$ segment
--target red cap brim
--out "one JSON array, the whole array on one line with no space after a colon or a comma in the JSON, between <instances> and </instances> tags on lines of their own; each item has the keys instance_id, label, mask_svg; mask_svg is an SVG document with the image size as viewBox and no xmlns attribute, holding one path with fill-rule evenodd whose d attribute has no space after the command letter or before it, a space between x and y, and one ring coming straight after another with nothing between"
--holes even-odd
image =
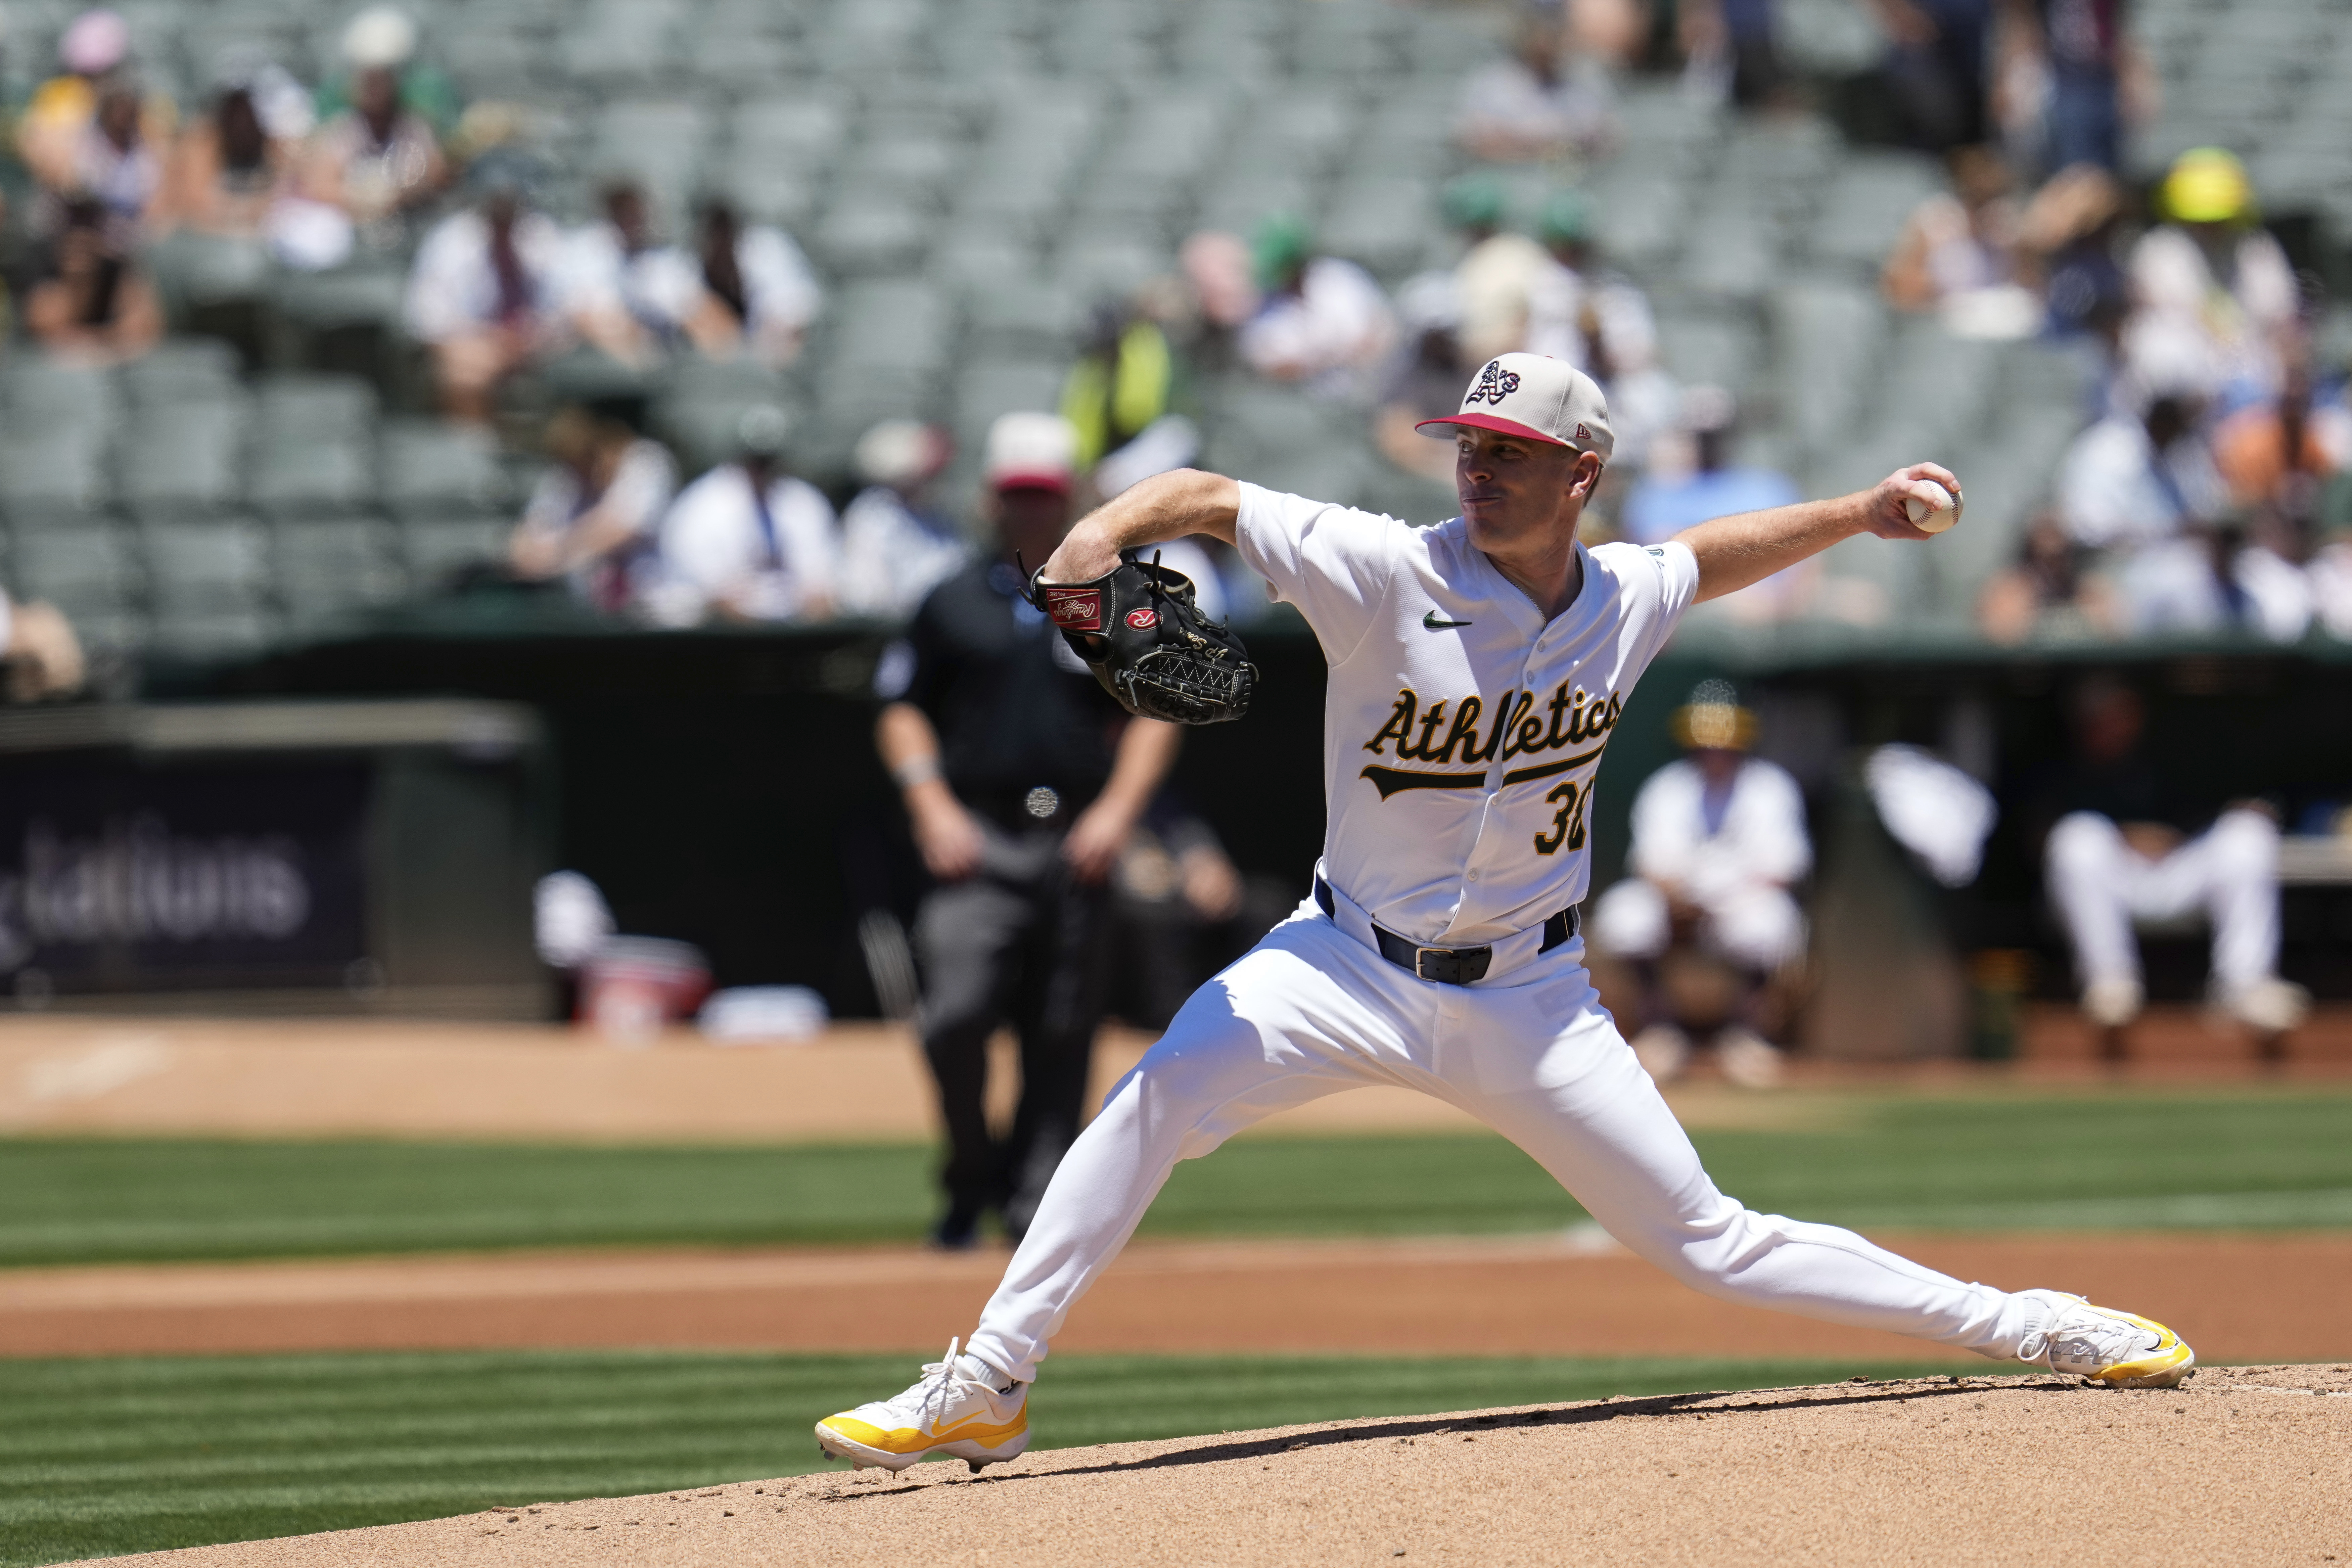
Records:
<instances>
[{"instance_id":1,"label":"red cap brim","mask_svg":"<svg viewBox=\"0 0 2352 1568\"><path fill-rule=\"evenodd\" d=\"M1416 422L1415 430L1428 431L1434 427L1470 426L1565 447L1574 445L1518 422L1490 414L1470 413Z\"/></svg>"},{"instance_id":2,"label":"red cap brim","mask_svg":"<svg viewBox=\"0 0 2352 1568\"><path fill-rule=\"evenodd\" d=\"M990 487L1000 491L1023 489L1046 490L1061 494L1068 494L1074 488L1073 477L1067 473L1052 470L1009 469L989 477Z\"/></svg>"}]
</instances>

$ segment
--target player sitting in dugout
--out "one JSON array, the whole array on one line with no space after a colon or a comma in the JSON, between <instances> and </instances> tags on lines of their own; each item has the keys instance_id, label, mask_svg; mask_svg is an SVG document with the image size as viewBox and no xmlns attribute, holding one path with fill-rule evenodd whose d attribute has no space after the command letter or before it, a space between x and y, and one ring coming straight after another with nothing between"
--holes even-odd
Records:
<instances>
[{"instance_id":1,"label":"player sitting in dugout","mask_svg":"<svg viewBox=\"0 0 2352 1568\"><path fill-rule=\"evenodd\" d=\"M1591 936L1598 951L1633 964L1642 987L1643 1026L1631 1043L1643 1066L1662 1084L1678 1076L1689 1062L1696 1035L1711 1042L1725 1077L1747 1088L1769 1087L1780 1079L1780 1054L1759 1033L1759 1011L1772 1001L1767 984L1801 963L1808 928L1790 887L1808 873L1812 859L1801 792L1792 776L1775 763L1748 755L1757 723L1728 681L1701 682L1673 718L1675 735L1689 754L1650 775L1634 800L1629 873L1595 901Z\"/></svg>"},{"instance_id":2,"label":"player sitting in dugout","mask_svg":"<svg viewBox=\"0 0 2352 1568\"><path fill-rule=\"evenodd\" d=\"M1960 521L1958 478L1930 462L1906 466L1864 492L1710 521L1659 544L1581 545L1577 527L1615 446L1606 400L1591 378L1557 360L1510 353L1486 363L1454 413L1424 422L1454 444L1460 516L1430 528L1187 469L1140 482L1076 524L1025 590L1125 707L1199 723L1242 717L1256 678L1231 633L1192 614L1186 584L1164 581L1139 552L1192 533L1226 542L1307 619L1326 656L1323 855L1293 914L1188 999L1160 1040L1114 1088L1053 1173L976 1328L902 1392L824 1418L815 1434L829 1455L896 1470L938 1456L981 1467L1022 1454L1029 1440L1025 1394L1075 1306L1123 1247L1180 1160L1202 1157L1265 1116L1362 1085L1412 1089L1480 1119L1538 1161L1627 1249L1717 1299L1920 1340L2118 1385L2173 1386L2194 1363L2189 1345L2164 1325L2053 1289L2007 1289L1945 1276L1839 1227L1756 1212L1716 1186L1670 1108L1626 1045L1586 973L1579 910L1590 886L1589 795L1624 701L1692 603L1725 595L1849 538L1923 541ZM941 765L927 744L884 747L903 788L936 788Z\"/></svg>"}]
</instances>

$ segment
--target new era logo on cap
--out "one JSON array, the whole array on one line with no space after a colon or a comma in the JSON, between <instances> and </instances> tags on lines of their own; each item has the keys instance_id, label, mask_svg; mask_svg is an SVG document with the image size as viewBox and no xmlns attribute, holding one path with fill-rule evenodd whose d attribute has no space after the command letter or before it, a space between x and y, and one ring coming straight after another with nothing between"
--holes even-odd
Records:
<instances>
[{"instance_id":1,"label":"new era logo on cap","mask_svg":"<svg viewBox=\"0 0 2352 1568\"><path fill-rule=\"evenodd\" d=\"M1591 378L1562 361L1532 353L1512 353L1492 359L1480 370L1465 395L1459 415L1420 421L1416 427L1442 437L1465 425L1590 451L1607 460L1614 447L1604 395Z\"/></svg>"}]
</instances>

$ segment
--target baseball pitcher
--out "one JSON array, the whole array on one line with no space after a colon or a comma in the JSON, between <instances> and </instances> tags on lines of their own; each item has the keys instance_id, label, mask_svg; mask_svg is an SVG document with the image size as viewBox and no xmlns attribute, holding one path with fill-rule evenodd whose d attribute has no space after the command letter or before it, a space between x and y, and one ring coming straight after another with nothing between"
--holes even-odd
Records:
<instances>
[{"instance_id":1,"label":"baseball pitcher","mask_svg":"<svg viewBox=\"0 0 2352 1568\"><path fill-rule=\"evenodd\" d=\"M1326 839L1311 892L1291 917L1193 995L1067 1153L975 1331L901 1394L825 1418L815 1429L826 1453L895 1470L939 1455L981 1466L1017 1456L1029 1442L1024 1394L1065 1317L1123 1246L1178 1160L1201 1157L1264 1116L1363 1084L1404 1086L1453 1103L1495 1128L1540 1163L1620 1242L1698 1290L1737 1302L1935 1342L2120 1385L2172 1385L2194 1364L2191 1350L2163 1325L2048 1289L2012 1292L1947 1278L1841 1228L1756 1213L1720 1192L1596 995L1584 966L1577 906L1588 892L1590 790L1625 701L1689 605L1733 592L1854 534L1917 542L1954 521L1960 485L1934 463L1907 466L1864 493L1710 521L1657 546L1578 544L1577 526L1612 449L1608 411L1594 382L1559 361L1510 353L1483 366L1454 416L1425 422L1455 443L1459 518L1431 529L1185 470L1135 486L1076 525L1040 573L1041 591L1118 578L1124 552L1192 532L1225 540L1309 620L1330 663L1325 731ZM1089 658L1119 659L1104 637L1069 631Z\"/></svg>"}]
</instances>

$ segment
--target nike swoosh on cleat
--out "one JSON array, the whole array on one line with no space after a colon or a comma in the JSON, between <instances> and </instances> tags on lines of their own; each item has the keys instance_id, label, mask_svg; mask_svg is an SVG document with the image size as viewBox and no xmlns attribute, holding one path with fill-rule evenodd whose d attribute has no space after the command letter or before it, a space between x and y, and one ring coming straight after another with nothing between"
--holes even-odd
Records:
<instances>
[{"instance_id":1,"label":"nike swoosh on cleat","mask_svg":"<svg viewBox=\"0 0 2352 1568\"><path fill-rule=\"evenodd\" d=\"M1475 622L1465 620L1459 621L1440 618L1437 612L1433 609L1425 613L1422 624L1425 629L1433 632L1444 629L1472 626Z\"/></svg>"}]
</instances>

